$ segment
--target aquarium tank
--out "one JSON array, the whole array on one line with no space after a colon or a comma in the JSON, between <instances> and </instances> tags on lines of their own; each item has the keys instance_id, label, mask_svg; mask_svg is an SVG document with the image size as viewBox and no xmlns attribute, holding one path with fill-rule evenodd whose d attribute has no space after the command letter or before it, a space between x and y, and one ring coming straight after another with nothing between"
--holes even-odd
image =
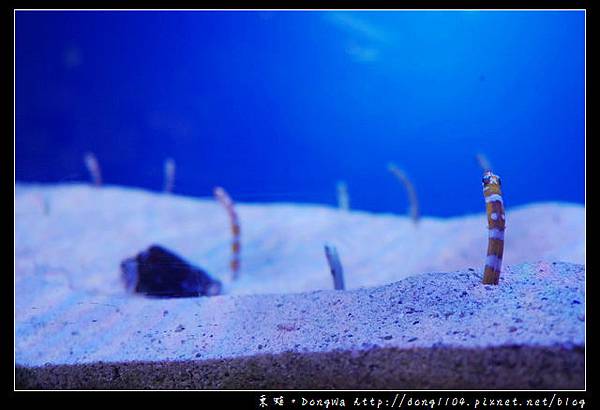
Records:
<instances>
[{"instance_id":1,"label":"aquarium tank","mask_svg":"<svg viewBox=\"0 0 600 410\"><path fill-rule=\"evenodd\" d=\"M359 388L578 389L585 385L585 134L586 129L585 10L128 10L15 10L15 364L17 389L214 389Z\"/></svg>"}]
</instances>

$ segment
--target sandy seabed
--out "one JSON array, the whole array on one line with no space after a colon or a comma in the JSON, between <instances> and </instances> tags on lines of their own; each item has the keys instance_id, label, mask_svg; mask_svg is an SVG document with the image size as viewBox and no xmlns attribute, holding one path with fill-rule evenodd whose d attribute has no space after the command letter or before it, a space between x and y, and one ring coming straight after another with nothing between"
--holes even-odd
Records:
<instances>
[{"instance_id":1,"label":"sandy seabed","mask_svg":"<svg viewBox=\"0 0 600 410\"><path fill-rule=\"evenodd\" d=\"M483 286L480 279L487 246L486 219L484 213L446 219L424 217L416 227L407 216L339 210L328 206L291 204L237 204L242 230L242 267L240 279L231 283L229 268L231 236L226 212L211 198L190 198L119 187L96 188L85 185L50 186L17 184L15 202L15 349L17 388L215 388L394 388L580 388L584 387L585 327L584 206L571 204L541 203L508 209L504 268L499 286ZM225 295L207 298L153 299L127 294L120 279L119 262L153 244L163 245L224 282ZM337 247L345 272L346 292L334 291L323 248L325 242Z\"/></svg>"}]
</instances>

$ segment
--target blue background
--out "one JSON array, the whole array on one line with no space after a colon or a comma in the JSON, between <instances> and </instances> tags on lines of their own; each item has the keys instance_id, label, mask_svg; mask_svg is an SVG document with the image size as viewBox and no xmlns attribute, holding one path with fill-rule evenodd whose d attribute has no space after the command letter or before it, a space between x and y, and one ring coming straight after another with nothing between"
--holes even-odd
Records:
<instances>
[{"instance_id":1,"label":"blue background","mask_svg":"<svg viewBox=\"0 0 600 410\"><path fill-rule=\"evenodd\" d=\"M176 193L208 197L215 185L223 185L236 201L276 201L336 204L335 184L340 179L348 183L352 208L380 212L406 212L408 205L405 190L386 169L387 162L395 162L413 179L425 215L448 216L482 211L481 173L473 155L484 152L502 178L507 207L543 200L584 202L584 34L585 14L577 11L546 11L248 12L29 12L16 12L16 181L52 183L89 180L82 158L87 150L97 154L106 183L162 190L163 160L172 156L177 163Z\"/></svg>"}]
</instances>

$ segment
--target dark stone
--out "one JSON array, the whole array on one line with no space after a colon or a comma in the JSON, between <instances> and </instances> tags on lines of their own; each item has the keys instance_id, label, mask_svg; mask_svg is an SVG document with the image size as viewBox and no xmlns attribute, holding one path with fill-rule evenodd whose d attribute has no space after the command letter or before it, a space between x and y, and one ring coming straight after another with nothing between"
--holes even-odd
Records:
<instances>
[{"instance_id":1,"label":"dark stone","mask_svg":"<svg viewBox=\"0 0 600 410\"><path fill-rule=\"evenodd\" d=\"M203 270L193 266L175 254L158 245L152 245L146 251L140 252L137 256L124 260L121 264L122 278L128 291L156 297L183 297L212 296L220 294L222 287L220 282L212 278Z\"/></svg>"}]
</instances>

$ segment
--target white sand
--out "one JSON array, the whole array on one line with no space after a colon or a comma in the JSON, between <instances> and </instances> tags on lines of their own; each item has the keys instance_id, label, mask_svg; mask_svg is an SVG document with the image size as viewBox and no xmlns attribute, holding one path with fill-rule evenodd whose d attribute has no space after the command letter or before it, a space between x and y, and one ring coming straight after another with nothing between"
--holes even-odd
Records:
<instances>
[{"instance_id":1,"label":"white sand","mask_svg":"<svg viewBox=\"0 0 600 410\"><path fill-rule=\"evenodd\" d=\"M413 274L427 272L445 272L472 267L481 271L487 245L486 219L484 213L446 219L426 217L416 226L405 216L354 211L345 212L329 206L288 204L236 204L242 227L242 268L240 280L229 284L230 232L226 212L211 198L200 199L155 193L136 189L111 186L100 188L77 184L48 186L16 184L15 212L17 303L23 296L19 291L19 282L25 279L45 282L49 285L97 294L116 294L125 293L120 281L119 263L125 258L133 255L154 243L163 245L225 282L227 294L285 293L334 288L322 246L327 242L337 247L344 269L347 289L388 284ZM584 263L584 206L559 203L539 203L507 210L505 265L543 260Z\"/></svg>"},{"instance_id":2,"label":"white sand","mask_svg":"<svg viewBox=\"0 0 600 410\"><path fill-rule=\"evenodd\" d=\"M491 389L582 389L585 381L585 303L583 265L539 262L514 265L505 270L498 286L486 285L470 270L415 275L386 286L348 291L331 290L279 295L234 295L196 298L162 299L117 295L94 296L84 292L56 293L58 286L41 287L35 282L19 296L16 335L16 376L18 388L210 388L277 389L290 388L401 389L424 388Z\"/></svg>"},{"instance_id":3,"label":"white sand","mask_svg":"<svg viewBox=\"0 0 600 410\"><path fill-rule=\"evenodd\" d=\"M229 283L230 231L226 213L213 199L194 199L115 187L94 188L84 185L40 186L16 185L15 261L16 301L15 349L18 385L23 388L533 388L582 388L584 381L584 207L546 202L508 210L504 272L498 286L483 286L480 279L487 243L485 214L446 219L424 217L417 227L405 216L342 211L327 206L288 204L237 204L242 227L242 268L240 281ZM119 263L154 243L162 244L225 282L227 295L209 298L155 299L127 296L120 280ZM347 292L334 291L323 248L324 242L335 245L344 264L346 288L370 287Z\"/></svg>"}]
</instances>

